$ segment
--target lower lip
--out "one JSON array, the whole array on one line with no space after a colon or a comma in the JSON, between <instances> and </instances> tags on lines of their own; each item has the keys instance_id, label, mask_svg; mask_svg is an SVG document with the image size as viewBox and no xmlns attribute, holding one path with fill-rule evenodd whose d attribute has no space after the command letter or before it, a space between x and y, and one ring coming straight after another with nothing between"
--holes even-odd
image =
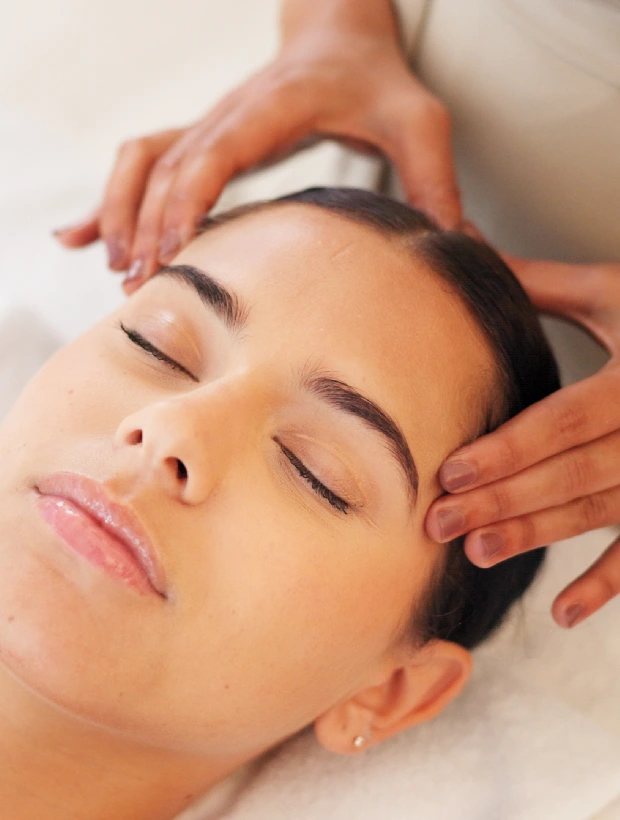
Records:
<instances>
[{"instance_id":1,"label":"lower lip","mask_svg":"<svg viewBox=\"0 0 620 820\"><path fill-rule=\"evenodd\" d=\"M114 578L142 593L158 594L152 585L146 574L122 542L104 529L81 508L65 498L48 495L40 495L37 500L39 510L43 518L69 549L90 563L101 568Z\"/></svg>"}]
</instances>

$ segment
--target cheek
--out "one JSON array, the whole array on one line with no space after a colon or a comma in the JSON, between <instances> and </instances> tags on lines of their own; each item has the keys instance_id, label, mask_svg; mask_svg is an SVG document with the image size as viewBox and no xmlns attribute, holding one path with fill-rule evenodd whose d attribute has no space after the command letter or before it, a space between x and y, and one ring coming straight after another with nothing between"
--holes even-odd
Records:
<instances>
[{"instance_id":1,"label":"cheek","mask_svg":"<svg viewBox=\"0 0 620 820\"><path fill-rule=\"evenodd\" d=\"M82 472L94 466L93 461L100 447L100 437L113 435L124 409L118 404L132 394L130 386L117 369L113 371L105 358L97 353L99 346L95 329L55 354L28 384L0 427L0 455L3 467L0 482L10 482L23 477L30 479L33 473L56 469L75 469Z\"/></svg>"},{"instance_id":2,"label":"cheek","mask_svg":"<svg viewBox=\"0 0 620 820\"><path fill-rule=\"evenodd\" d=\"M179 703L196 703L195 715L203 714L206 727L213 718L213 703L219 704L216 719L221 721L220 737L228 733L249 744L268 745L302 728L339 700L354 691L391 646L393 633L408 611L416 590L415 567L411 549L395 550L376 534L369 538L363 525L318 525L312 516L287 509L281 499L252 498L247 492L232 499L220 498L204 533L204 560L198 573L195 564L183 580L188 604L179 616L185 623L181 665L185 669ZM197 703L195 681L203 681Z\"/></svg>"}]
</instances>

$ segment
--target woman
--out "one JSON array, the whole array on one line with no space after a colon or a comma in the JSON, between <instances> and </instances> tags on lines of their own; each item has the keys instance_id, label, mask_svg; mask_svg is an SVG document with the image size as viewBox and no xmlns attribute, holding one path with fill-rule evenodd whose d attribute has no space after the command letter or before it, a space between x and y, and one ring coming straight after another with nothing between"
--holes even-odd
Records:
<instances>
[{"instance_id":1,"label":"woman","mask_svg":"<svg viewBox=\"0 0 620 820\"><path fill-rule=\"evenodd\" d=\"M513 276L493 251L463 234L442 230L417 211L365 191L312 189L210 220L205 231L115 312L56 355L29 385L0 430L2 539L0 575L0 720L0 809L11 818L171 818L220 779L310 724L327 750L352 754L435 715L462 689L470 672L469 650L485 638L535 574L543 555L539 549L485 571L471 565L458 545L447 551L425 536L424 515L440 491L436 476L445 454L487 431L559 387L556 367L533 310Z\"/></svg>"}]
</instances>

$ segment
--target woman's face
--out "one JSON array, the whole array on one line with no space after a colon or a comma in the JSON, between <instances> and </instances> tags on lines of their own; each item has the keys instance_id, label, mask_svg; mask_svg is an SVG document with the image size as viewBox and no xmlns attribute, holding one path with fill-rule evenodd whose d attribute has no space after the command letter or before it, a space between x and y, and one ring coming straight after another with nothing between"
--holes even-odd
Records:
<instances>
[{"instance_id":1,"label":"woman's face","mask_svg":"<svg viewBox=\"0 0 620 820\"><path fill-rule=\"evenodd\" d=\"M158 274L113 313L59 353L35 377L0 430L0 661L28 686L75 715L157 745L191 752L239 754L270 746L377 677L443 549L423 536L424 514L439 491L435 476L443 458L474 431L492 380L492 360L478 329L445 283L380 233L314 207L289 204L246 216L205 233L178 256L174 265L194 266L232 294L239 313L234 322L215 288L198 272L191 273L202 294L181 274ZM71 551L41 513L39 488L61 471L100 481L109 497L134 511L152 540L165 575L164 595L133 587ZM408 450L416 464L418 488L407 462Z\"/></svg>"}]
</instances>

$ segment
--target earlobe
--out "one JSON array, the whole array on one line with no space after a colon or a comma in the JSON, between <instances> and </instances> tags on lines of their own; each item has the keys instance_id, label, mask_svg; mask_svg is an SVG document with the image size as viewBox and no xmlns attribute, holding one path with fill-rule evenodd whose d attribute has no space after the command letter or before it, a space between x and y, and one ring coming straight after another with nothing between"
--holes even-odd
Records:
<instances>
[{"instance_id":1,"label":"earlobe","mask_svg":"<svg viewBox=\"0 0 620 820\"><path fill-rule=\"evenodd\" d=\"M386 669L382 681L363 689L347 700L335 705L316 719L314 727L317 740L328 750L342 754L357 753L410 727L431 719L441 712L461 691L470 677L472 664L470 652L458 645L447 641L433 640L419 651L403 650Z\"/></svg>"}]
</instances>

